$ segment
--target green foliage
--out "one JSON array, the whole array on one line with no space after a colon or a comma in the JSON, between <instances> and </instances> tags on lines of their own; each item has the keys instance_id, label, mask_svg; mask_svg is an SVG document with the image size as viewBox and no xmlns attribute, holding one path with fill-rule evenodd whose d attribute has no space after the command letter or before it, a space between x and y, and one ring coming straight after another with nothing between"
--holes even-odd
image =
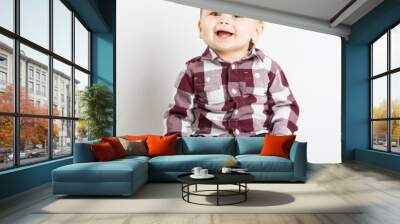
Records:
<instances>
[{"instance_id":1,"label":"green foliage","mask_svg":"<svg viewBox=\"0 0 400 224\"><path fill-rule=\"evenodd\" d=\"M82 118L85 122L88 128L89 134L89 139L95 139L107 136L110 134L107 131L112 125L113 94L106 86L99 84L95 84L90 87L86 87L80 94L80 106L83 110L82 111Z\"/></svg>"}]
</instances>

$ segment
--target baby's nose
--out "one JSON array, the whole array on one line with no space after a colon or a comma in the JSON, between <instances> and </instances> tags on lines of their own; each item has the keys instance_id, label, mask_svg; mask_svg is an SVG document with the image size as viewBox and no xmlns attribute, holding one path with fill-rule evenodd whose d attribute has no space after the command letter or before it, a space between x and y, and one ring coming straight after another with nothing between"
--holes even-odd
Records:
<instances>
[{"instance_id":1,"label":"baby's nose","mask_svg":"<svg viewBox=\"0 0 400 224\"><path fill-rule=\"evenodd\" d=\"M232 19L232 15L226 14L222 14L220 18L219 24L220 23L221 24L230 24Z\"/></svg>"}]
</instances>

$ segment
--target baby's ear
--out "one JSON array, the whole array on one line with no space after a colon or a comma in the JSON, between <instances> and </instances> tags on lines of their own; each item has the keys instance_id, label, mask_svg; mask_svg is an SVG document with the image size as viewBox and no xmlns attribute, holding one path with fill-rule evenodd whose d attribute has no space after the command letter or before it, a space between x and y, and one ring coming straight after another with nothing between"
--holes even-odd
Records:
<instances>
[{"instance_id":1,"label":"baby's ear","mask_svg":"<svg viewBox=\"0 0 400 224\"><path fill-rule=\"evenodd\" d=\"M257 28L256 28L260 34L263 32L264 28L264 22L263 21L259 21L258 25L257 23Z\"/></svg>"},{"instance_id":2,"label":"baby's ear","mask_svg":"<svg viewBox=\"0 0 400 224\"><path fill-rule=\"evenodd\" d=\"M200 19L197 24L197 25L199 32L199 36L201 39L202 25Z\"/></svg>"},{"instance_id":3,"label":"baby's ear","mask_svg":"<svg viewBox=\"0 0 400 224\"><path fill-rule=\"evenodd\" d=\"M262 33L264 29L264 22L260 21L261 22L257 23L255 31L252 37L252 40L255 42L257 42Z\"/></svg>"}]
</instances>

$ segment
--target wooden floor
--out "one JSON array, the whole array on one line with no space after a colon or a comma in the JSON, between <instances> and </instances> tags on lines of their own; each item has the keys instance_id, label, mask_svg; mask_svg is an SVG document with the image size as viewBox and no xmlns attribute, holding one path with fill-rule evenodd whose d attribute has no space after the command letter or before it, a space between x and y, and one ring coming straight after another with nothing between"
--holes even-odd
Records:
<instances>
[{"instance_id":1,"label":"wooden floor","mask_svg":"<svg viewBox=\"0 0 400 224\"><path fill-rule=\"evenodd\" d=\"M321 223L359 223L400 224L400 174L391 172L357 163L348 163L344 164L316 165L310 165L308 183L316 183L335 193L346 201L361 201L367 205L361 213L351 214L233 214L120 214L36 214L32 211L54 199L49 184L0 202L0 223L25 223L29 224L72 223L92 224L96 223L113 224L155 224L159 223L170 224L190 223L195 224L218 224L223 223L234 224L241 223L252 224L267 223L271 224L278 223L302 223L306 224Z\"/></svg>"}]
</instances>

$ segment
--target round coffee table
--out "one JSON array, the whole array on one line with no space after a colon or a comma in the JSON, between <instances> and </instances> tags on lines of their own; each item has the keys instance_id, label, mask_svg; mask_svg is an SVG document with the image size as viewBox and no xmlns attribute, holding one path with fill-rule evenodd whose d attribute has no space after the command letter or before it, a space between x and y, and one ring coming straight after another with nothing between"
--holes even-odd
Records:
<instances>
[{"instance_id":1,"label":"round coffee table","mask_svg":"<svg viewBox=\"0 0 400 224\"><path fill-rule=\"evenodd\" d=\"M249 190L246 184L255 180L255 178L253 175L246 173L231 173L225 174L219 173L213 174L215 177L211 179L194 179L190 177L191 173L187 174L178 175L177 180L182 183L181 192L182 190L182 199L187 202L190 203L202 205L217 205L217 206L238 204L247 200L247 193ZM190 200L190 196L216 197L216 204L207 204L197 203ZM241 196L239 200L229 203L220 203L221 197L229 197L232 196ZM216 185L216 190L198 190L196 185ZM220 185L234 185L238 186L238 190L228 190L220 189ZM195 185L195 191L190 191L190 186ZM215 194L206 194L204 193L215 192Z\"/></svg>"}]
</instances>

